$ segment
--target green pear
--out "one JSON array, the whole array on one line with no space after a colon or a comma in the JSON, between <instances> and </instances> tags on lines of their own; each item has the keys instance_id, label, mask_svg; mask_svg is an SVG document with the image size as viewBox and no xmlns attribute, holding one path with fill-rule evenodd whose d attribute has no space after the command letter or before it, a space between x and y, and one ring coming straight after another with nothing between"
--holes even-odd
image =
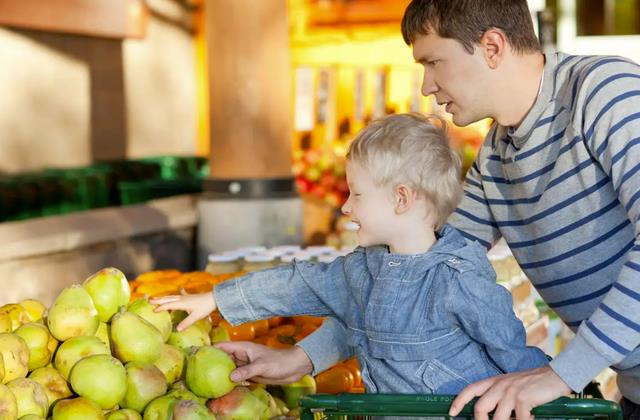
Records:
<instances>
[{"instance_id":1,"label":"green pear","mask_svg":"<svg viewBox=\"0 0 640 420\"><path fill-rule=\"evenodd\" d=\"M149 322L159 330L163 338L163 341L166 342L170 335L172 330L172 323L170 313L166 311L155 312L155 306L151 304L147 298L140 298L131 303L128 308L128 311L137 315Z\"/></svg>"},{"instance_id":2,"label":"green pear","mask_svg":"<svg viewBox=\"0 0 640 420\"><path fill-rule=\"evenodd\" d=\"M288 384L282 385L284 396L284 401L289 408L294 408L298 406L298 402L300 398L306 395L313 394L316 392L316 384L314 378L309 375L305 375L298 381Z\"/></svg>"},{"instance_id":3,"label":"green pear","mask_svg":"<svg viewBox=\"0 0 640 420\"><path fill-rule=\"evenodd\" d=\"M46 306L41 302L37 300L33 299L25 299L18 304L25 310L25 314L30 322L37 322L42 321L44 316L46 312Z\"/></svg>"},{"instance_id":4,"label":"green pear","mask_svg":"<svg viewBox=\"0 0 640 420\"><path fill-rule=\"evenodd\" d=\"M173 408L178 400L172 396L168 395L164 395L155 399L148 404L145 408L143 415L143 420L171 420L172 418Z\"/></svg>"},{"instance_id":5,"label":"green pear","mask_svg":"<svg viewBox=\"0 0 640 420\"><path fill-rule=\"evenodd\" d=\"M212 329L209 334L210 340L212 344L214 343L230 341L230 337L227 330L222 327L218 326L213 328Z\"/></svg>"},{"instance_id":6,"label":"green pear","mask_svg":"<svg viewBox=\"0 0 640 420\"><path fill-rule=\"evenodd\" d=\"M47 396L49 406L53 405L58 400L70 397L72 394L67 382L59 371L52 367L43 367L37 369L30 373L28 378L40 384L43 388Z\"/></svg>"},{"instance_id":7,"label":"green pear","mask_svg":"<svg viewBox=\"0 0 640 420\"><path fill-rule=\"evenodd\" d=\"M276 404L276 416L280 416L285 415L289 412L289 409L284 401L278 398L273 397Z\"/></svg>"},{"instance_id":8,"label":"green pear","mask_svg":"<svg viewBox=\"0 0 640 420\"><path fill-rule=\"evenodd\" d=\"M209 336L202 328L194 324L179 332L175 331L171 333L167 343L176 346L184 351L188 351L192 347L210 346L211 342Z\"/></svg>"},{"instance_id":9,"label":"green pear","mask_svg":"<svg viewBox=\"0 0 640 420\"><path fill-rule=\"evenodd\" d=\"M141 415L137 412L133 410L129 409L119 409L108 414L105 420L142 420Z\"/></svg>"},{"instance_id":10,"label":"green pear","mask_svg":"<svg viewBox=\"0 0 640 420\"><path fill-rule=\"evenodd\" d=\"M63 290L58 296L49 311L47 322L51 334L58 340L63 341L76 336L90 336L95 334L99 324L98 313L89 293L82 286L74 285Z\"/></svg>"},{"instance_id":11,"label":"green pear","mask_svg":"<svg viewBox=\"0 0 640 420\"><path fill-rule=\"evenodd\" d=\"M100 322L97 330L95 334L95 336L99 338L103 343L105 343L108 348L111 348L110 333L109 331L110 327L107 323L101 322Z\"/></svg>"},{"instance_id":12,"label":"green pear","mask_svg":"<svg viewBox=\"0 0 640 420\"><path fill-rule=\"evenodd\" d=\"M111 325L111 340L114 353L121 361L125 362L136 361L150 363L154 363L160 356L164 341L160 332L150 323L134 313L122 311L114 315Z\"/></svg>"},{"instance_id":13,"label":"green pear","mask_svg":"<svg viewBox=\"0 0 640 420\"><path fill-rule=\"evenodd\" d=\"M168 384L171 384L178 380L182 377L185 359L185 355L181 349L169 344L163 344L160 357L158 359L154 364L164 375Z\"/></svg>"},{"instance_id":14,"label":"green pear","mask_svg":"<svg viewBox=\"0 0 640 420\"><path fill-rule=\"evenodd\" d=\"M18 408L16 399L14 395L11 391L6 385L0 384L0 420L16 420L18 412Z\"/></svg>"},{"instance_id":15,"label":"green pear","mask_svg":"<svg viewBox=\"0 0 640 420\"><path fill-rule=\"evenodd\" d=\"M101 354L106 355L112 354L109 349L98 337L92 336L80 336L71 338L61 344L54 358L54 366L61 374L65 380L69 380L69 376L74 365L83 358L88 356Z\"/></svg>"},{"instance_id":16,"label":"green pear","mask_svg":"<svg viewBox=\"0 0 640 420\"><path fill-rule=\"evenodd\" d=\"M7 386L15 396L18 408L18 418L29 414L33 414L42 417L46 417L49 404L48 403L47 396L43 387L38 383L30 379L24 378L18 378L7 383Z\"/></svg>"},{"instance_id":17,"label":"green pear","mask_svg":"<svg viewBox=\"0 0 640 420\"><path fill-rule=\"evenodd\" d=\"M0 312L0 333L8 333L12 332L12 322L11 318L9 314L5 312Z\"/></svg>"},{"instance_id":18,"label":"green pear","mask_svg":"<svg viewBox=\"0 0 640 420\"><path fill-rule=\"evenodd\" d=\"M210 317L206 317L195 322L194 325L198 326L205 334L209 335L213 327L209 318Z\"/></svg>"},{"instance_id":19,"label":"green pear","mask_svg":"<svg viewBox=\"0 0 640 420\"><path fill-rule=\"evenodd\" d=\"M179 400L190 400L199 402L205 404L207 400L206 398L201 398L192 393L186 386L186 385L182 380L172 384L170 391L165 395L170 395Z\"/></svg>"},{"instance_id":20,"label":"green pear","mask_svg":"<svg viewBox=\"0 0 640 420\"><path fill-rule=\"evenodd\" d=\"M135 362L128 362L125 367L127 374L127 389L124 397L120 402L120 407L132 409L141 413L147 404L154 399L165 394L167 390L167 383L164 374L155 366L149 363Z\"/></svg>"},{"instance_id":21,"label":"green pear","mask_svg":"<svg viewBox=\"0 0 640 420\"><path fill-rule=\"evenodd\" d=\"M214 347L206 346L194 350L187 360L187 368L185 378L187 387L196 395L203 398L217 398L231 391L237 385L231 381L229 375L236 367L235 363L227 353Z\"/></svg>"},{"instance_id":22,"label":"green pear","mask_svg":"<svg viewBox=\"0 0 640 420\"><path fill-rule=\"evenodd\" d=\"M26 323L17 328L14 333L22 338L28 346L29 350L28 370L30 371L45 366L50 363L53 355L49 349L50 335L47 327L39 323Z\"/></svg>"},{"instance_id":23,"label":"green pear","mask_svg":"<svg viewBox=\"0 0 640 420\"><path fill-rule=\"evenodd\" d=\"M18 419L19 420L45 420L45 418L43 417L31 414L25 416L23 416Z\"/></svg>"},{"instance_id":24,"label":"green pear","mask_svg":"<svg viewBox=\"0 0 640 420\"><path fill-rule=\"evenodd\" d=\"M124 396L127 388L127 377L125 368L120 361L109 355L93 355L81 359L73 368L70 375L70 382L75 393L83 397L88 398L95 402L103 409L110 409L120 402Z\"/></svg>"},{"instance_id":25,"label":"green pear","mask_svg":"<svg viewBox=\"0 0 640 420\"><path fill-rule=\"evenodd\" d=\"M59 401L53 408L53 419L58 420L104 420L105 418L101 408L94 402L87 398L79 397L80 398L67 399Z\"/></svg>"},{"instance_id":26,"label":"green pear","mask_svg":"<svg viewBox=\"0 0 640 420\"><path fill-rule=\"evenodd\" d=\"M0 307L0 313L8 316L11 322L11 327L10 331L5 332L12 332L25 322L29 322L28 316L24 308L18 304L12 303L10 304L6 304Z\"/></svg>"},{"instance_id":27,"label":"green pear","mask_svg":"<svg viewBox=\"0 0 640 420\"><path fill-rule=\"evenodd\" d=\"M180 400L173 406L173 418L177 420L215 420L216 418L204 405L195 401L187 400Z\"/></svg>"},{"instance_id":28,"label":"green pear","mask_svg":"<svg viewBox=\"0 0 640 420\"><path fill-rule=\"evenodd\" d=\"M279 414L279 410L277 406L276 402L273 396L267 392L264 387L259 386L251 389L252 394L258 398L265 406L266 408L263 414L262 413L261 419L268 419Z\"/></svg>"},{"instance_id":29,"label":"green pear","mask_svg":"<svg viewBox=\"0 0 640 420\"><path fill-rule=\"evenodd\" d=\"M26 377L28 372L29 349L25 341L18 335L11 333L0 333L0 355L2 356L4 364L4 374L3 383L6 383L15 379Z\"/></svg>"},{"instance_id":30,"label":"green pear","mask_svg":"<svg viewBox=\"0 0 640 420\"><path fill-rule=\"evenodd\" d=\"M130 289L125 275L119 270L115 268L110 267L101 270L87 278L83 284L93 301L98 312L98 317L101 322L109 322L112 316L118 311L121 306L125 306L129 303L130 297Z\"/></svg>"},{"instance_id":31,"label":"green pear","mask_svg":"<svg viewBox=\"0 0 640 420\"><path fill-rule=\"evenodd\" d=\"M263 419L265 411L267 408L247 387L238 386L228 393L218 398L210 400L207 404L208 409L218 418L223 419Z\"/></svg>"}]
</instances>

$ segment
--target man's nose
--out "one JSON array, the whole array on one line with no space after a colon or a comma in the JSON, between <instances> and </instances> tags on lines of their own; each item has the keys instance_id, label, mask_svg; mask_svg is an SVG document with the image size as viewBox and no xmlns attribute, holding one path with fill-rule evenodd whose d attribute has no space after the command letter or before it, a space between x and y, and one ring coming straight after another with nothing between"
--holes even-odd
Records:
<instances>
[{"instance_id":1,"label":"man's nose","mask_svg":"<svg viewBox=\"0 0 640 420\"><path fill-rule=\"evenodd\" d=\"M436 83L432 74L426 70L425 70L422 87L421 91L424 96L428 96L433 94L438 91L438 88Z\"/></svg>"}]
</instances>

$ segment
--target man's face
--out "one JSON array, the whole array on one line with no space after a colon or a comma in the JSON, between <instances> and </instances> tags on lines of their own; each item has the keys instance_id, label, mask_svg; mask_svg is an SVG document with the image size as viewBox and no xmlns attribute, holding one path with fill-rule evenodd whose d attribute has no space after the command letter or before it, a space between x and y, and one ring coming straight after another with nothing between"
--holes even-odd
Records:
<instances>
[{"instance_id":1,"label":"man's face","mask_svg":"<svg viewBox=\"0 0 640 420\"><path fill-rule=\"evenodd\" d=\"M459 126L464 126L490 116L489 107L490 96L488 67L485 60L480 46L475 46L473 54L469 54L459 42L453 39L443 38L432 31L427 35L419 35L414 41L412 46L414 59L424 67L424 74L422 92L424 96L434 95L439 105L446 104L445 110L452 115L453 122Z\"/></svg>"}]
</instances>

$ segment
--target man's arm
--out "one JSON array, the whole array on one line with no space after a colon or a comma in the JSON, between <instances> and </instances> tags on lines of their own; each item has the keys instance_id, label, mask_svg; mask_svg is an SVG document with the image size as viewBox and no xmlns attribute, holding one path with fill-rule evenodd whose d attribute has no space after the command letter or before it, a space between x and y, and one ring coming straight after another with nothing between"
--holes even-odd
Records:
<instances>
[{"instance_id":1,"label":"man's arm","mask_svg":"<svg viewBox=\"0 0 640 420\"><path fill-rule=\"evenodd\" d=\"M580 390L604 368L621 361L640 344L640 124L640 66L620 58L596 70L588 88L591 93L585 100L583 111L583 138L592 156L607 175L622 207L626 210L628 218L634 229L635 241L626 256L626 261L617 278L595 312L581 324L576 336L551 364L555 372L566 381L574 391ZM576 361L580 362L580 368L576 368Z\"/></svg>"},{"instance_id":2,"label":"man's arm","mask_svg":"<svg viewBox=\"0 0 640 420\"><path fill-rule=\"evenodd\" d=\"M295 345L304 350L310 360L313 367L312 374L315 375L322 372L339 362L354 356L353 348L347 343L347 329L345 325L337 319L329 317L323 321L321 326L312 334L306 337Z\"/></svg>"},{"instance_id":3,"label":"man's arm","mask_svg":"<svg viewBox=\"0 0 640 420\"><path fill-rule=\"evenodd\" d=\"M593 157L607 174L622 206L627 212L629 221L633 224L636 234L635 241L627 256L627 260L619 275L595 312L581 324L576 336L560 354L546 367L488 379L469 386L455 400L449 415L456 415L463 406L475 396L482 396L475 406L475 418L481 420L488 419L487 413L495 408L494 420L505 420L514 409L519 420L531 418L530 410L534 407L569 393L571 389L579 391L603 369L624 359L626 355L640 344L640 188L640 106L640 66L621 59L616 61L615 73L610 66L600 66L585 83L586 94L582 93L585 103L576 112L583 112L583 138Z\"/></svg>"}]
</instances>

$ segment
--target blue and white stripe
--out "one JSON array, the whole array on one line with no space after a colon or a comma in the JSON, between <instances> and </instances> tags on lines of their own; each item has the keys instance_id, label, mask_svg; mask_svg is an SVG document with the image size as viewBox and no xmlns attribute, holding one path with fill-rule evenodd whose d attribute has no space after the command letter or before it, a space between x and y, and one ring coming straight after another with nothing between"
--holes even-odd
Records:
<instances>
[{"instance_id":1,"label":"blue and white stripe","mask_svg":"<svg viewBox=\"0 0 640 420\"><path fill-rule=\"evenodd\" d=\"M519 263L545 300L578 335L570 347L552 362L552 367L574 389L579 390L605 366L628 368L632 359L637 366L640 356L640 193L640 66L621 57L573 56L558 53L547 55L542 89L532 109L520 126L514 129L494 124L465 182L465 198L448 221L462 231L465 237L488 246L502 236L506 239ZM640 401L640 375L639 371L634 389L622 389L624 395Z\"/></svg>"}]
</instances>

